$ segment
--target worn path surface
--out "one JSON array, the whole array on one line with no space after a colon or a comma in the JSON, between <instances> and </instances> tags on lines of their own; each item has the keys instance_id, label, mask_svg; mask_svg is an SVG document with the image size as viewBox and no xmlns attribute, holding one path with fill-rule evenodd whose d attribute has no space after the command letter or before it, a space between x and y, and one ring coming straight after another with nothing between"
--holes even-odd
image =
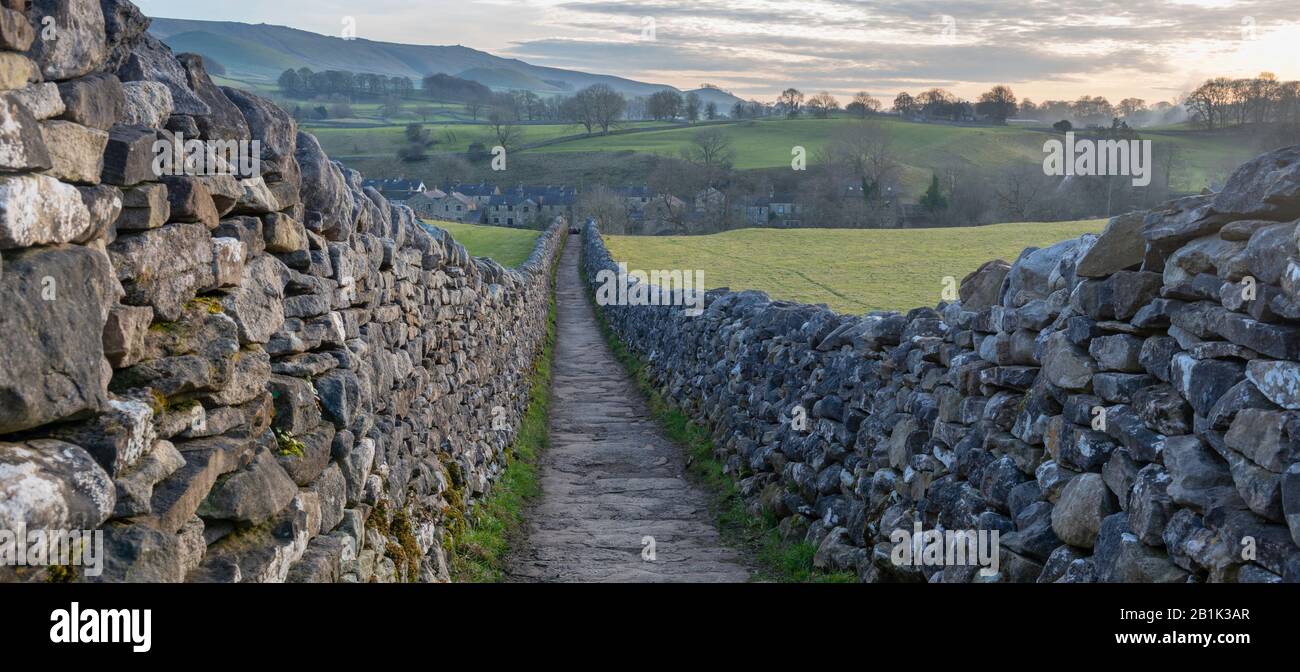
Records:
<instances>
[{"instance_id":1,"label":"worn path surface","mask_svg":"<svg viewBox=\"0 0 1300 672\"><path fill-rule=\"evenodd\" d=\"M682 450L662 435L637 388L605 343L581 284L578 267L581 244L573 238L564 249L557 284L558 318L550 418L551 444L540 460L542 493L529 514L528 536L512 559L507 573L513 581L658 582L730 582L748 580L752 574L737 553L723 546L708 507L706 493L685 479ZM643 559L646 537L653 538L654 560Z\"/></svg>"}]
</instances>

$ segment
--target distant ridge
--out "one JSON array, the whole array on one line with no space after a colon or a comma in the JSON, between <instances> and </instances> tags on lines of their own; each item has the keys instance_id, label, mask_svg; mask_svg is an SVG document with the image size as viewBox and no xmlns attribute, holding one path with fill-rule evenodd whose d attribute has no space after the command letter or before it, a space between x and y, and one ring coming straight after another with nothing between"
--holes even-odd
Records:
<instances>
[{"instance_id":1,"label":"distant ridge","mask_svg":"<svg viewBox=\"0 0 1300 672\"><path fill-rule=\"evenodd\" d=\"M641 82L620 77L533 65L517 59L504 58L463 46L408 45L359 39L350 40L277 25L162 18L154 18L149 30L177 52L192 52L217 60L232 78L250 81L274 82L285 69L307 67L316 70L338 69L355 72L409 77L417 82L425 76L441 72L472 80L498 90L516 89L533 91L541 95L565 95L594 84L605 84L628 96L645 96L663 89L678 90L668 85ZM725 113L738 98L717 89L697 89L703 100L715 103Z\"/></svg>"}]
</instances>

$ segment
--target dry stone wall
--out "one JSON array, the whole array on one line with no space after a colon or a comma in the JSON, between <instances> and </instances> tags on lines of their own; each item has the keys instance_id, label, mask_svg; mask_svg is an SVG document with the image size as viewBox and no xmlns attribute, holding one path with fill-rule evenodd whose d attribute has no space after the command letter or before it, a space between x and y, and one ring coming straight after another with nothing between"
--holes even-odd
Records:
<instances>
[{"instance_id":1,"label":"dry stone wall","mask_svg":"<svg viewBox=\"0 0 1300 672\"><path fill-rule=\"evenodd\" d=\"M776 516L784 539L814 543L818 567L856 572L863 581L1150 582L1274 582L1300 578L1300 145L1266 154L1238 169L1220 193L1176 200L1157 210L1114 217L1102 233L1026 251L1013 263L990 262L961 281L960 300L908 312L842 316L823 307L774 301L760 291L710 291L702 316L667 306L603 306L601 311L617 336L648 362L652 378L662 391L713 432L717 454L758 513ZM997 530L1000 548L998 573L983 576L974 565L922 566L894 563L896 531L915 532L918 521L924 530ZM584 270L594 290L599 271L616 269L594 226L584 234Z\"/></svg>"},{"instance_id":2,"label":"dry stone wall","mask_svg":"<svg viewBox=\"0 0 1300 672\"><path fill-rule=\"evenodd\" d=\"M149 20L126 0L0 0L0 394L0 529L103 530L105 542L103 573L0 566L2 580L191 581L445 581L444 536L497 476L528 397L527 380L545 334L552 266L562 237L555 227L541 236L529 260L516 270L471 256L443 230L423 227L411 211L361 186L361 176L326 157L316 140L273 103L249 93L213 84L197 55L176 55L146 31ZM159 139L260 143L258 174L159 173L153 144Z\"/></svg>"}]
</instances>

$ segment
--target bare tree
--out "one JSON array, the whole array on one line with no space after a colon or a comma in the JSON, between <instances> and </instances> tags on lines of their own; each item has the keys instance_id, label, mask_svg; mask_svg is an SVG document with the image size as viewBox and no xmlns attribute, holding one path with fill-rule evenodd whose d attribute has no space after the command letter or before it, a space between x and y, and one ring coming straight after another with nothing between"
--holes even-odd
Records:
<instances>
[{"instance_id":1,"label":"bare tree","mask_svg":"<svg viewBox=\"0 0 1300 672\"><path fill-rule=\"evenodd\" d=\"M646 206L646 220L658 220L667 224L669 233L690 233L686 228L686 216L689 210L689 205L677 195L688 195L694 192L699 185L694 171L690 166L669 158L663 158L658 160L648 177L647 182L654 195L651 202ZM660 233L644 231L640 233Z\"/></svg>"},{"instance_id":2,"label":"bare tree","mask_svg":"<svg viewBox=\"0 0 1300 672\"><path fill-rule=\"evenodd\" d=\"M508 150L513 149L522 141L523 129L516 125L508 113L495 109L488 117L488 125L494 138L498 145Z\"/></svg>"},{"instance_id":3,"label":"bare tree","mask_svg":"<svg viewBox=\"0 0 1300 672\"><path fill-rule=\"evenodd\" d=\"M857 123L837 133L828 151L830 162L842 165L853 175L862 179L866 184L865 189L879 196L882 190L891 185L902 166L892 148L892 139L885 125L877 121L869 120ZM872 194L866 192L866 196L869 200Z\"/></svg>"},{"instance_id":4,"label":"bare tree","mask_svg":"<svg viewBox=\"0 0 1300 672\"><path fill-rule=\"evenodd\" d=\"M690 92L685 96L684 111L687 121L693 124L699 120L702 108L702 101L698 94L694 92Z\"/></svg>"},{"instance_id":5,"label":"bare tree","mask_svg":"<svg viewBox=\"0 0 1300 672\"><path fill-rule=\"evenodd\" d=\"M728 168L734 159L735 155L729 136L721 129L717 128L708 128L696 132L692 135L691 144L683 150L685 159L707 169Z\"/></svg>"},{"instance_id":6,"label":"bare tree","mask_svg":"<svg viewBox=\"0 0 1300 672\"><path fill-rule=\"evenodd\" d=\"M863 223L868 226L877 227L885 225L890 218L890 209L893 205L896 178L901 169L901 165L892 147L892 139L885 125L877 120L865 120L838 131L823 152L823 163L833 167L830 172L842 180L844 176L851 176L856 181L855 190L860 208L851 204L849 212L862 212Z\"/></svg>"},{"instance_id":7,"label":"bare tree","mask_svg":"<svg viewBox=\"0 0 1300 672\"><path fill-rule=\"evenodd\" d=\"M580 219L593 218L604 234L622 234L627 233L628 222L629 218L626 205L624 200L604 186L598 186L583 191L575 204L575 215Z\"/></svg>"},{"instance_id":8,"label":"bare tree","mask_svg":"<svg viewBox=\"0 0 1300 672\"><path fill-rule=\"evenodd\" d=\"M595 117L594 108L584 100L583 92L579 92L579 94L564 100L560 106L560 114L566 120L581 126L585 129L586 133L591 134L597 123Z\"/></svg>"},{"instance_id":9,"label":"bare tree","mask_svg":"<svg viewBox=\"0 0 1300 672\"><path fill-rule=\"evenodd\" d=\"M1016 164L1007 168L993 189L999 208L1008 221L1030 221L1041 200L1049 195L1049 185L1045 180L1042 171L1035 165Z\"/></svg>"},{"instance_id":10,"label":"bare tree","mask_svg":"<svg viewBox=\"0 0 1300 672\"><path fill-rule=\"evenodd\" d=\"M560 105L560 114L568 120L583 126L589 135L598 126L604 135L621 120L627 108L627 100L620 94L605 84L598 84L582 89Z\"/></svg>"},{"instance_id":11,"label":"bare tree","mask_svg":"<svg viewBox=\"0 0 1300 672\"><path fill-rule=\"evenodd\" d=\"M985 115L996 122L1003 123L1009 118L1015 116L1017 109L1017 98L1010 88L1004 85L998 85L981 95L976 107L977 112Z\"/></svg>"},{"instance_id":12,"label":"bare tree","mask_svg":"<svg viewBox=\"0 0 1300 672\"><path fill-rule=\"evenodd\" d=\"M865 118L870 114L878 113L882 106L879 100L871 96L865 91L859 91L854 96L852 101L844 108L849 112L860 118Z\"/></svg>"},{"instance_id":13,"label":"bare tree","mask_svg":"<svg viewBox=\"0 0 1300 672\"><path fill-rule=\"evenodd\" d=\"M603 134L607 134L621 119L627 107L626 101L622 94L615 91L609 86L602 84L597 84L586 89L591 100L594 111L594 119L601 128Z\"/></svg>"},{"instance_id":14,"label":"bare tree","mask_svg":"<svg viewBox=\"0 0 1300 672\"><path fill-rule=\"evenodd\" d=\"M1147 110L1146 100L1139 98L1130 97L1122 100L1116 105L1116 110L1122 118L1130 119Z\"/></svg>"},{"instance_id":15,"label":"bare tree","mask_svg":"<svg viewBox=\"0 0 1300 672\"><path fill-rule=\"evenodd\" d=\"M913 96L906 92L901 92L895 98L893 104L893 110L903 117L907 118L915 115L919 109L919 104Z\"/></svg>"},{"instance_id":16,"label":"bare tree","mask_svg":"<svg viewBox=\"0 0 1300 672\"><path fill-rule=\"evenodd\" d=\"M828 117L832 113L840 108L839 102L828 92L823 91L809 98L807 103L807 107L814 117L823 119Z\"/></svg>"},{"instance_id":17,"label":"bare tree","mask_svg":"<svg viewBox=\"0 0 1300 672\"><path fill-rule=\"evenodd\" d=\"M655 121L666 120L673 120L680 114L685 103L683 98L679 92L669 89L664 89L651 94L647 102L647 112Z\"/></svg>"},{"instance_id":18,"label":"bare tree","mask_svg":"<svg viewBox=\"0 0 1300 672\"><path fill-rule=\"evenodd\" d=\"M781 107L789 118L794 118L799 115L804 99L804 93L792 87L783 91L777 100L777 105Z\"/></svg>"}]
</instances>

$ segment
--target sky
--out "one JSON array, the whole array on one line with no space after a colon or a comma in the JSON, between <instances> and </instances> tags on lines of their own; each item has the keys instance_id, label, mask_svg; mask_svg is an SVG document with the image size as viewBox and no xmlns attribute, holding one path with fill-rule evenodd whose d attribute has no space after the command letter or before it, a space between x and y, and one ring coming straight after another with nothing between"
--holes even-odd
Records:
<instances>
[{"instance_id":1,"label":"sky","mask_svg":"<svg viewBox=\"0 0 1300 672\"><path fill-rule=\"evenodd\" d=\"M351 25L359 38L414 44L458 44L531 63L615 75L687 89L709 82L746 98L769 101L790 85L809 93L825 90L845 99L862 89L887 102L898 92L941 87L971 99L996 84L1007 84L1023 99L1074 99L1081 95L1104 95L1113 102L1132 96L1151 102L1174 99L1210 76L1252 76L1266 70L1285 80L1300 79L1300 0L628 0L220 0L134 0L150 16L279 24L335 36Z\"/></svg>"}]
</instances>

